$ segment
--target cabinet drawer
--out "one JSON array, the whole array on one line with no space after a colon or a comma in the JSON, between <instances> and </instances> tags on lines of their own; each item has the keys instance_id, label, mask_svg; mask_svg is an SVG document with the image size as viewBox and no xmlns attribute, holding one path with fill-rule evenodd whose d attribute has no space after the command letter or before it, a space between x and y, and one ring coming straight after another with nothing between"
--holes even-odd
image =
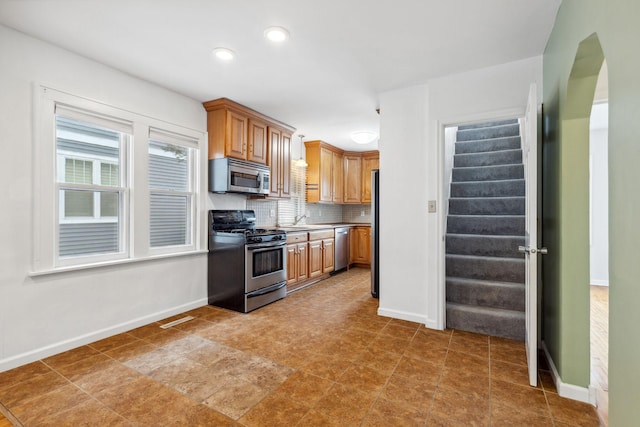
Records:
<instances>
[{"instance_id":1,"label":"cabinet drawer","mask_svg":"<svg viewBox=\"0 0 640 427\"><path fill-rule=\"evenodd\" d=\"M286 243L290 243L305 242L307 241L307 232L296 232L292 233L287 233L286 236Z\"/></svg>"},{"instance_id":2,"label":"cabinet drawer","mask_svg":"<svg viewBox=\"0 0 640 427\"><path fill-rule=\"evenodd\" d=\"M312 231L308 232L310 241L317 240L325 239L334 238L334 229L333 228L329 229Z\"/></svg>"}]
</instances>

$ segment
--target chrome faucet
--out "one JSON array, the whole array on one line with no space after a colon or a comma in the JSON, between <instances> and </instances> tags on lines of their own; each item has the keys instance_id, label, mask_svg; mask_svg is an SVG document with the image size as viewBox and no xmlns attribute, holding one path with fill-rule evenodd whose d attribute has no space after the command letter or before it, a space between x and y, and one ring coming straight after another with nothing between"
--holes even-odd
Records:
<instances>
[{"instance_id":1,"label":"chrome faucet","mask_svg":"<svg viewBox=\"0 0 640 427\"><path fill-rule=\"evenodd\" d=\"M304 218L305 218L308 216L305 214L299 216L295 216L293 225L295 226L296 225Z\"/></svg>"}]
</instances>

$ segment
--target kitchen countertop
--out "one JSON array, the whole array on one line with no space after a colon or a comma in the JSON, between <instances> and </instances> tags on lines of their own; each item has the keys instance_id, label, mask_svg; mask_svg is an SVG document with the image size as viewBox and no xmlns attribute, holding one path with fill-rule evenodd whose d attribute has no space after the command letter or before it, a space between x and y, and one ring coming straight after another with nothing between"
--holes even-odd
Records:
<instances>
[{"instance_id":1,"label":"kitchen countertop","mask_svg":"<svg viewBox=\"0 0 640 427\"><path fill-rule=\"evenodd\" d=\"M333 228L344 227L369 226L372 225L369 223L329 223L325 224L304 224L292 226L282 226L274 227L272 228L283 230L286 232L302 232L312 230L317 230Z\"/></svg>"}]
</instances>

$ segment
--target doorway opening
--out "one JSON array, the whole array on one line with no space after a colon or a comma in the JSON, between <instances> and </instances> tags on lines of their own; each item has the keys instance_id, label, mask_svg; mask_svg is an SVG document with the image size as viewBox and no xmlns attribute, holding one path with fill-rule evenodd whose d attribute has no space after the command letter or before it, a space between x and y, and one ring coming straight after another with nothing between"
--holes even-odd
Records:
<instances>
[{"instance_id":1,"label":"doorway opening","mask_svg":"<svg viewBox=\"0 0 640 427\"><path fill-rule=\"evenodd\" d=\"M590 209L590 353L590 381L596 392L596 400L600 416L606 422L608 418L608 338L609 300L608 217L608 72L605 60L598 77L590 119L589 145Z\"/></svg>"},{"instance_id":2,"label":"doorway opening","mask_svg":"<svg viewBox=\"0 0 640 427\"><path fill-rule=\"evenodd\" d=\"M515 118L482 121L444 129L444 193L447 201L445 209L445 299L447 328L479 333L521 341L525 340L525 259L519 248L525 246L525 184L520 120Z\"/></svg>"},{"instance_id":3,"label":"doorway opening","mask_svg":"<svg viewBox=\"0 0 640 427\"><path fill-rule=\"evenodd\" d=\"M608 258L608 196L602 194L608 192L607 150L603 141L608 139L608 131L604 129L596 131L598 116L603 115L607 129L607 113L599 114L607 107L602 101L608 98L606 68L603 74L604 54L597 34L593 33L579 44L569 78L561 126L563 158L561 164L565 172L560 177L562 183L562 265L562 294L570 296L571 304L564 307L567 318L562 332L571 340L560 338L560 345L565 347L561 353L571 364L564 364L561 374L571 383L588 385L588 401L596 404L602 423L607 425L608 403L604 392L608 387L608 367L606 362L608 351L608 334L598 333L595 324L601 324L600 332L606 332L609 317L608 310L595 310L598 302L592 291L604 290L593 287L594 271L603 270L600 261ZM603 282L608 282L608 273L604 274L604 278ZM601 301L600 307L609 305ZM605 272L609 266L604 262Z\"/></svg>"}]
</instances>

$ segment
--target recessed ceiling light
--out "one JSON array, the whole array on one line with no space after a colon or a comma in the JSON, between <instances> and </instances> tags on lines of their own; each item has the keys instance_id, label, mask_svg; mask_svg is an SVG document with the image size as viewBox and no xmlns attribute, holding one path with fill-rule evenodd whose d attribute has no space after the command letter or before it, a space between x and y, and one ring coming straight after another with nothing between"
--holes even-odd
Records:
<instances>
[{"instance_id":1,"label":"recessed ceiling light","mask_svg":"<svg viewBox=\"0 0 640 427\"><path fill-rule=\"evenodd\" d=\"M226 61L232 60L235 56L235 53L231 50L227 48L218 47L213 50L214 55L219 59Z\"/></svg>"},{"instance_id":2,"label":"recessed ceiling light","mask_svg":"<svg viewBox=\"0 0 640 427\"><path fill-rule=\"evenodd\" d=\"M357 132L353 132L350 136L353 141L359 144L367 144L372 142L377 138L377 134L373 132L367 131L358 131Z\"/></svg>"},{"instance_id":3,"label":"recessed ceiling light","mask_svg":"<svg viewBox=\"0 0 640 427\"><path fill-rule=\"evenodd\" d=\"M276 42L283 42L289 38L289 31L282 27L273 26L275 27L270 27L266 29L264 33L265 37L271 41Z\"/></svg>"}]
</instances>

